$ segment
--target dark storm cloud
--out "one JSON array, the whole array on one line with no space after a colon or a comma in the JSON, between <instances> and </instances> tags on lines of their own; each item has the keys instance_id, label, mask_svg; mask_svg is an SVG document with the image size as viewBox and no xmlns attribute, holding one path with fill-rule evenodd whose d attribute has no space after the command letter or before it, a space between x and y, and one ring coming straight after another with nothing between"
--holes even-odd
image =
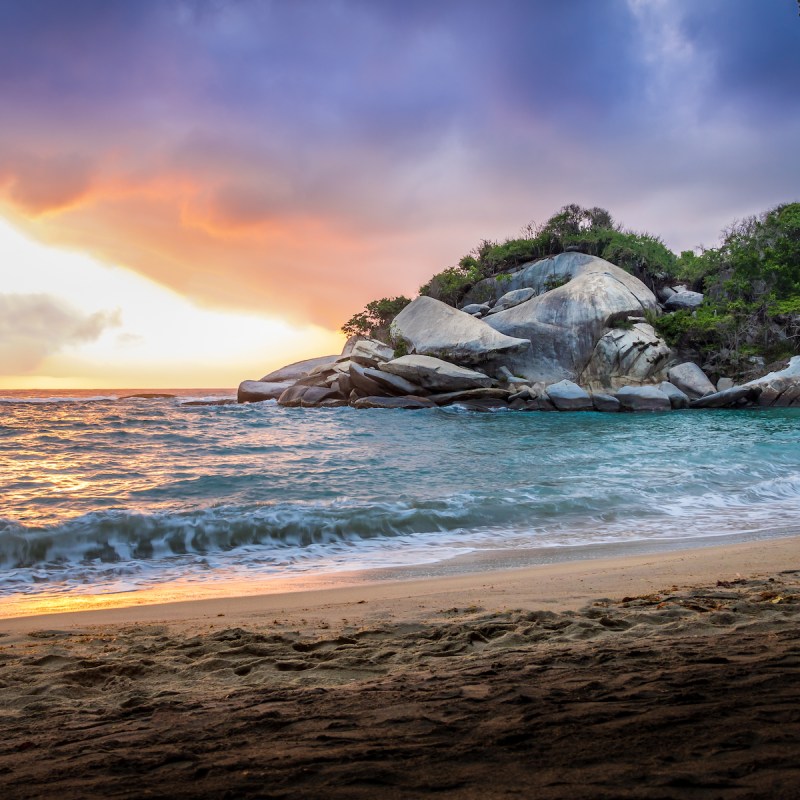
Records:
<instances>
[{"instance_id":1,"label":"dark storm cloud","mask_svg":"<svg viewBox=\"0 0 800 800\"><path fill-rule=\"evenodd\" d=\"M712 91L731 104L740 104L743 112L767 112L777 115L777 119L799 116L798 83L800 79L800 20L796 0L712 0L702 3L684 1L682 7L684 16L682 26L685 35L699 50L708 54L712 61L713 77Z\"/></svg>"}]
</instances>

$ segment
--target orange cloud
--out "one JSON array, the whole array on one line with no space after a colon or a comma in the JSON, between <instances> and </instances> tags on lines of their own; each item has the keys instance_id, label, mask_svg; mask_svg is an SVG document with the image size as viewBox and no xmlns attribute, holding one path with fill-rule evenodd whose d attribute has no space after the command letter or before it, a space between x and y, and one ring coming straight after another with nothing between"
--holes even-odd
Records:
<instances>
[{"instance_id":1,"label":"orange cloud","mask_svg":"<svg viewBox=\"0 0 800 800\"><path fill-rule=\"evenodd\" d=\"M41 241L90 253L105 263L127 266L205 306L259 311L296 323L309 321L335 330L374 296L413 292L442 262L435 253L442 248L441 229L426 232L435 242L394 235L389 231L357 231L345 216L315 214L281 207L281 191L260 189L256 180L202 180L180 172L123 172L95 163L95 174L65 158L38 161L36 169L19 170L5 189L5 201L0 207L16 224Z\"/></svg>"},{"instance_id":2,"label":"orange cloud","mask_svg":"<svg viewBox=\"0 0 800 800\"><path fill-rule=\"evenodd\" d=\"M7 157L4 164L0 164L0 177L4 177L5 190L10 200L25 213L32 216L61 211L78 204L89 191L92 171L88 159L76 154L45 156L27 153L17 154L13 161Z\"/></svg>"}]
</instances>

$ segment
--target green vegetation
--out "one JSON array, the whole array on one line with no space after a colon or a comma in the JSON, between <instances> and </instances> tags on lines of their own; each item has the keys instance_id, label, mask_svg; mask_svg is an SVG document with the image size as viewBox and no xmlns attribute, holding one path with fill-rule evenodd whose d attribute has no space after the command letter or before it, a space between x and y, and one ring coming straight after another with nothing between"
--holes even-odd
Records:
<instances>
[{"instance_id":1,"label":"green vegetation","mask_svg":"<svg viewBox=\"0 0 800 800\"><path fill-rule=\"evenodd\" d=\"M800 352L800 202L778 206L759 216L736 222L723 232L720 246L699 252L685 251L676 257L656 235L623 229L606 209L566 205L541 225L528 224L518 236L499 243L484 239L455 265L445 268L420 287L420 293L458 307L469 291L471 301L483 302L495 296L496 283L505 284L521 266L571 249L601 257L632 273L654 290L681 282L706 295L704 303L696 310L649 316L651 322L670 345L688 353L698 353L733 376L745 369L747 359L758 355L768 361ZM399 296L371 302L343 326L344 333L363 333L387 341L390 322L410 300ZM553 279L547 290L558 287L570 279ZM495 279L478 287L485 278Z\"/></svg>"},{"instance_id":2,"label":"green vegetation","mask_svg":"<svg viewBox=\"0 0 800 800\"><path fill-rule=\"evenodd\" d=\"M723 232L721 246L698 253L683 252L677 262L676 276L705 294L704 304L694 312L680 311L665 315L654 321L655 327L670 345L683 349L694 349L720 364L726 364L733 373L743 369L748 358L758 355L769 361L800 352L800 202L779 206L764 213L735 223Z\"/></svg>"},{"instance_id":3,"label":"green vegetation","mask_svg":"<svg viewBox=\"0 0 800 800\"><path fill-rule=\"evenodd\" d=\"M522 237L508 239L501 243L484 240L469 254L460 259L457 266L450 267L435 275L419 289L420 294L430 296L454 306L458 305L469 290L482 279L491 277L502 280L501 276L512 273L523 265L564 252L567 248L604 258L632 273L652 287L665 278L675 274L677 258L658 238L650 234L623 230L616 224L608 211L598 207L586 209L572 203L564 207L540 226L531 223L524 228Z\"/></svg>"},{"instance_id":4,"label":"green vegetation","mask_svg":"<svg viewBox=\"0 0 800 800\"><path fill-rule=\"evenodd\" d=\"M366 335L386 343L390 343L389 328L391 322L400 311L412 301L403 295L392 298L383 298L369 302L362 311L354 315L343 325L341 330L348 336L357 335Z\"/></svg>"}]
</instances>

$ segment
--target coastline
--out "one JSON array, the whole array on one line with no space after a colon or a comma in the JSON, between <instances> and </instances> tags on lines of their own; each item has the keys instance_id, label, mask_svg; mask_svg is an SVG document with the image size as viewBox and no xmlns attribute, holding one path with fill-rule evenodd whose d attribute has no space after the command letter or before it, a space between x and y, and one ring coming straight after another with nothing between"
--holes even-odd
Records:
<instances>
[{"instance_id":1,"label":"coastline","mask_svg":"<svg viewBox=\"0 0 800 800\"><path fill-rule=\"evenodd\" d=\"M506 550L481 551L440 563L409 568L352 571L272 581L268 592L255 580L212 588L212 595L197 598L204 587L168 585L142 591L107 595L71 596L46 602L45 609L64 602L55 612L8 614L9 605L0 608L0 633L17 632L51 624L65 628L87 625L120 625L134 622L196 625L224 613L226 624L259 624L278 611L294 615L314 610L331 614L331 609L369 603L369 613L361 609L365 619L385 613L391 619L408 620L443 603L480 607L493 611L514 607L544 607L563 612L599 597L618 597L655 591L662 585L701 584L741 574L767 574L800 565L800 534L688 548L674 548L636 553L510 566L507 559L525 559L525 553L513 556ZM36 599L28 605L36 609Z\"/></svg>"},{"instance_id":2,"label":"coastline","mask_svg":"<svg viewBox=\"0 0 800 800\"><path fill-rule=\"evenodd\" d=\"M259 798L508 798L527 785L539 798L768 798L793 796L800 779L800 536L725 546L479 572L260 595L196 600L0 620L0 792L24 800L57 791L60 797Z\"/></svg>"}]
</instances>

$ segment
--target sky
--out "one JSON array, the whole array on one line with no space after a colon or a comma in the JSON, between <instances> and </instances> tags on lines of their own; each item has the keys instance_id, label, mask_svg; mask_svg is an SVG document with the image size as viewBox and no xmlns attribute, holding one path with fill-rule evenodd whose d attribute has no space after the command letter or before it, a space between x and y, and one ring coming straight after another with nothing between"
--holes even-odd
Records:
<instances>
[{"instance_id":1,"label":"sky","mask_svg":"<svg viewBox=\"0 0 800 800\"><path fill-rule=\"evenodd\" d=\"M715 245L725 224L800 197L800 17L796 0L195 0L0 0L0 388L229 387L293 360L335 352L344 344L339 326L374 297L414 294L433 273L455 263L482 239L502 239L572 203L605 207L627 228L659 234L673 250Z\"/></svg>"}]
</instances>

